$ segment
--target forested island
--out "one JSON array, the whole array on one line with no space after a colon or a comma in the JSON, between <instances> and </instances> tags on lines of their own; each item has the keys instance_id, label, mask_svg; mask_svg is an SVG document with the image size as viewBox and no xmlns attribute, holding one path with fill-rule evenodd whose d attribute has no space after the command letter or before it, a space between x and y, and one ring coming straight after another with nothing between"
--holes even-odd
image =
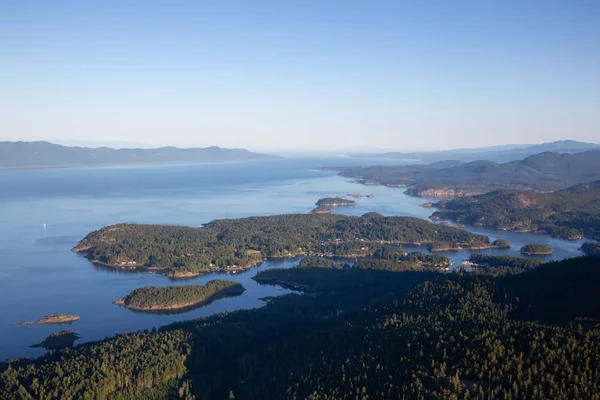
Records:
<instances>
[{"instance_id":1,"label":"forested island","mask_svg":"<svg viewBox=\"0 0 600 400\"><path fill-rule=\"evenodd\" d=\"M578 185L556 192L543 193L530 191L521 191L505 190L495 191L481 195L459 198L447 201L443 201L433 204L440 209L433 213L431 218L435 220L447 219L471 225L491 227L502 230L507 230L519 232L534 232L543 231L553 236L568 239L578 239L584 236L594 239L600 238L600 180Z\"/></svg>"},{"instance_id":2,"label":"forested island","mask_svg":"<svg viewBox=\"0 0 600 400\"><path fill-rule=\"evenodd\" d=\"M500 249L506 249L510 248L510 244L508 240L504 239L497 239L492 242L492 247Z\"/></svg>"},{"instance_id":3,"label":"forested island","mask_svg":"<svg viewBox=\"0 0 600 400\"><path fill-rule=\"evenodd\" d=\"M553 250L549 247L545 245L539 244L527 244L520 249L520 253L528 255L551 255Z\"/></svg>"},{"instance_id":4,"label":"forested island","mask_svg":"<svg viewBox=\"0 0 600 400\"><path fill-rule=\"evenodd\" d=\"M317 206L322 207L338 207L355 206L356 202L353 200L346 199L338 197L334 197L336 198L325 198L319 199L316 203Z\"/></svg>"},{"instance_id":5,"label":"forested island","mask_svg":"<svg viewBox=\"0 0 600 400\"><path fill-rule=\"evenodd\" d=\"M390 271L338 268L308 267L264 272L309 288L311 296L294 294L272 299L263 308L226 313L165 326L157 332L137 332L65 349L58 355L53 352L34 361L22 359L0 364L0 398L119 398L188 399L237 398L241 399L300 398L324 399L339 398L451 398L459 399L520 398L594 398L600 391L600 309L595 300L600 280L599 258L583 257L514 270L512 274L494 277L484 272L453 274L425 271ZM503 261L487 259L485 263L497 265L520 263L512 259Z\"/></svg>"},{"instance_id":6,"label":"forested island","mask_svg":"<svg viewBox=\"0 0 600 400\"><path fill-rule=\"evenodd\" d=\"M465 163L454 160L440 161L424 165L353 167L336 167L341 176L355 178L355 182L365 184L379 184L391 187L407 188L406 193L414 196L440 198L444 199L481 194L500 189L509 189L547 191L560 190L570 186L600 179L600 150L589 150L573 154L550 152L542 152L517 161L503 163L481 160Z\"/></svg>"},{"instance_id":7,"label":"forested island","mask_svg":"<svg viewBox=\"0 0 600 400\"><path fill-rule=\"evenodd\" d=\"M105 227L86 236L73 250L85 254L89 260L118 268L138 268L165 273L173 277L185 277L213 271L223 271L249 268L259 263L266 257L289 257L299 255L316 255L356 257L372 254L379 244L408 244L423 245L445 242L456 243L463 248L483 248L492 247L488 237L452 227L443 226L413 217L385 217L376 213L369 213L360 217L325 214L297 214L218 220L211 222L200 228L154 225L122 224Z\"/></svg>"},{"instance_id":8,"label":"forested island","mask_svg":"<svg viewBox=\"0 0 600 400\"><path fill-rule=\"evenodd\" d=\"M329 197L320 199L316 202L317 207L310 212L313 214L322 214L331 213L331 208L336 207L340 207L355 206L356 204L355 200L350 200L339 197L333 198Z\"/></svg>"},{"instance_id":9,"label":"forested island","mask_svg":"<svg viewBox=\"0 0 600 400\"><path fill-rule=\"evenodd\" d=\"M140 288L134 290L122 299L118 300L113 304L125 306L130 309L142 311L175 310L200 305L205 305L215 300L226 297L237 296L243 293L244 287L238 282L222 280L212 280L203 285L172 286L164 287L153 287L149 286Z\"/></svg>"},{"instance_id":10,"label":"forested island","mask_svg":"<svg viewBox=\"0 0 600 400\"><path fill-rule=\"evenodd\" d=\"M49 315L42 318L34 321L18 322L13 323L13 325L23 325L44 324L57 324L70 323L79 320L80 318L79 316L64 314L58 314L56 315Z\"/></svg>"}]
</instances>

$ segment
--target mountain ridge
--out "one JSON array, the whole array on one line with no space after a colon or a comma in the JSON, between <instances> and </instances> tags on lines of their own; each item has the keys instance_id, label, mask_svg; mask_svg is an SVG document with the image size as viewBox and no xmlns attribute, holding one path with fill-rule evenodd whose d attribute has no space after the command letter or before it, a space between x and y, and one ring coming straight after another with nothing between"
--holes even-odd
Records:
<instances>
[{"instance_id":1,"label":"mountain ridge","mask_svg":"<svg viewBox=\"0 0 600 400\"><path fill-rule=\"evenodd\" d=\"M467 195L484 193L498 189L513 189L547 191L561 190L573 185L600 179L600 150L589 150L578 154L545 152L530 156L520 160L503 163L486 160L479 160L466 163L450 162L437 162L426 165L354 167L343 167L337 168L341 176L355 178L357 183L378 184L395 187L408 187L407 194L428 197L452 197L456 195Z\"/></svg>"},{"instance_id":2,"label":"mountain ridge","mask_svg":"<svg viewBox=\"0 0 600 400\"><path fill-rule=\"evenodd\" d=\"M575 141L576 140L560 140L558 141L528 145L506 145L467 149L456 149L436 151L404 152L362 153L353 154L357 157L369 157L389 159L416 159L426 162L440 161L448 159L455 159L460 161L467 162L483 159L500 162L506 162L520 159L543 152L574 153L596 149L600 149L600 144Z\"/></svg>"},{"instance_id":3,"label":"mountain ridge","mask_svg":"<svg viewBox=\"0 0 600 400\"><path fill-rule=\"evenodd\" d=\"M150 149L136 148L122 148L65 146L44 141L27 142L23 141L2 141L0 145L0 169L41 168L98 166L133 165L171 164L184 163L207 163L274 159L280 157L259 153L255 153L245 149L231 149L214 146L203 148L180 148L169 146Z\"/></svg>"}]
</instances>

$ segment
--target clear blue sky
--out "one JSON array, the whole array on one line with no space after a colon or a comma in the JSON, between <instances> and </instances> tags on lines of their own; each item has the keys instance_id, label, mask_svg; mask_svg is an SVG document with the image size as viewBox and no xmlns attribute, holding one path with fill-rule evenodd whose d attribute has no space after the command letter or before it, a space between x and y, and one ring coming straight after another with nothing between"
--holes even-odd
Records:
<instances>
[{"instance_id":1,"label":"clear blue sky","mask_svg":"<svg viewBox=\"0 0 600 400\"><path fill-rule=\"evenodd\" d=\"M252 149L344 149L373 148L410 149L472 147L509 143L535 143L568 138L600 143L600 1L555 0L322 1L97 1L7 0L0 3L0 140L47 140L68 143L121 143L245 147Z\"/></svg>"}]
</instances>

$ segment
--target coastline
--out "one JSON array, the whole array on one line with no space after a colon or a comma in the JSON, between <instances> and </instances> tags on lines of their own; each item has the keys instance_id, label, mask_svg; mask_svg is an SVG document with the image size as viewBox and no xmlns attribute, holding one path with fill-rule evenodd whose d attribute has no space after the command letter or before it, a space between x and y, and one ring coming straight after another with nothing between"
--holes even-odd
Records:
<instances>
[{"instance_id":1,"label":"coastline","mask_svg":"<svg viewBox=\"0 0 600 400\"><path fill-rule=\"evenodd\" d=\"M252 279L260 284L278 285L284 288L299 291L309 292L310 291L308 286L275 278L266 278L254 276Z\"/></svg>"},{"instance_id":2,"label":"coastline","mask_svg":"<svg viewBox=\"0 0 600 400\"><path fill-rule=\"evenodd\" d=\"M90 263L118 270L147 273L155 273L166 276L171 279L191 279L205 274L221 272L241 272L252 268L260 264L263 260L254 263L246 266L241 266L226 268L216 268L214 267L205 269L201 271L178 271L168 267L149 267L143 264L111 264L95 259L90 259L89 248L83 249L77 249L77 246L70 250L75 253L83 255Z\"/></svg>"},{"instance_id":3,"label":"coastline","mask_svg":"<svg viewBox=\"0 0 600 400\"><path fill-rule=\"evenodd\" d=\"M268 157L251 159L212 161L185 161L179 162L175 161L169 162L150 162L126 163L87 164L60 165L20 166L16 167L4 166L0 166L0 171L23 170L63 169L92 168L128 167L161 166L165 166L172 165L176 166L181 165L196 165L217 164L238 163L258 161L280 160L285 158L280 156L267 154Z\"/></svg>"}]
</instances>

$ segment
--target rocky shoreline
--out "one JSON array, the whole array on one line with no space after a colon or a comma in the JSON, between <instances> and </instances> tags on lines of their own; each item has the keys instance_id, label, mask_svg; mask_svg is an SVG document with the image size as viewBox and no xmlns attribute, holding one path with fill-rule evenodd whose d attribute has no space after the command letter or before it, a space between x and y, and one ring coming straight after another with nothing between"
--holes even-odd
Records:
<instances>
[{"instance_id":1,"label":"rocky shoreline","mask_svg":"<svg viewBox=\"0 0 600 400\"><path fill-rule=\"evenodd\" d=\"M71 323L76 321L80 319L80 317L75 315L60 314L56 315L49 315L42 318L34 321L14 322L13 325L20 326L38 324L56 324Z\"/></svg>"}]
</instances>

